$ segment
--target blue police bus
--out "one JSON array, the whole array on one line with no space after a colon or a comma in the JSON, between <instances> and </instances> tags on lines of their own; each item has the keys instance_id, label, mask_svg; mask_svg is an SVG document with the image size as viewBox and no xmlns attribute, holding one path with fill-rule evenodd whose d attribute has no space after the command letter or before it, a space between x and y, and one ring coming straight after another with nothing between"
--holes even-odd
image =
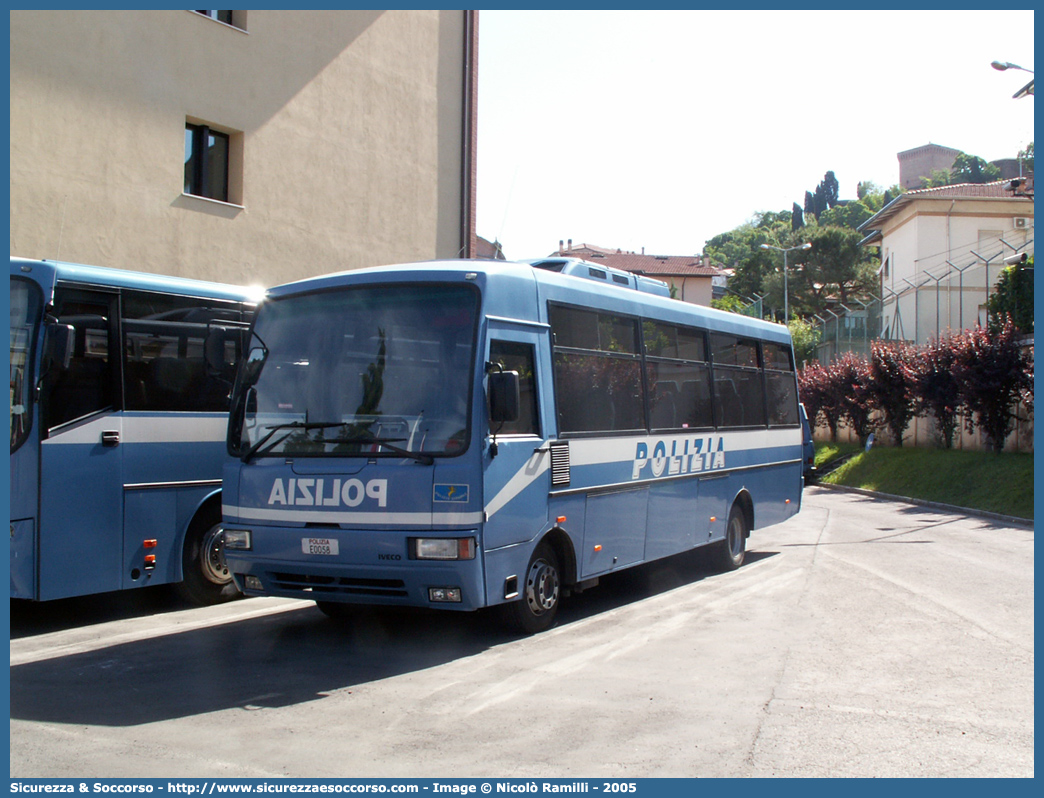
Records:
<instances>
[{"instance_id":1,"label":"blue police bus","mask_svg":"<svg viewBox=\"0 0 1044 798\"><path fill-rule=\"evenodd\" d=\"M528 262L454 261L367 269L314 278L270 289L259 307L232 400L223 495L225 555L234 579L244 594L311 599L329 616L347 614L351 604L407 605L465 610L496 606L515 627L531 634L552 625L562 596L593 586L603 574L706 545L725 570L741 566L750 530L785 521L801 508L802 441L793 350L786 327L672 300L665 284L566 258Z\"/></svg>"},{"instance_id":2,"label":"blue police bus","mask_svg":"<svg viewBox=\"0 0 1044 798\"><path fill-rule=\"evenodd\" d=\"M230 394L243 339L258 299L246 289L199 281L59 262L12 258L10 284L11 537L10 578L12 599L48 600L173 582L194 603L213 603L239 595L223 563L220 542L220 486ZM208 369L204 355L209 335L213 351Z\"/></svg>"}]
</instances>

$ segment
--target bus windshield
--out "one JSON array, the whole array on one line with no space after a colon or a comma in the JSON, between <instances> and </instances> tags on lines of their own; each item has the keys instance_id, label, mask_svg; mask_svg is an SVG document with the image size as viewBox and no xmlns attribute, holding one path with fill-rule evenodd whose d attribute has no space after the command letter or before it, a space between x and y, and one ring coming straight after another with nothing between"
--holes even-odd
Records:
<instances>
[{"instance_id":1,"label":"bus windshield","mask_svg":"<svg viewBox=\"0 0 1044 798\"><path fill-rule=\"evenodd\" d=\"M28 281L12 277L10 284L10 414L11 452L15 451L26 439L31 425L31 402L30 391L32 382L30 373L32 349L39 321L42 301L39 289Z\"/></svg>"},{"instance_id":2,"label":"bus windshield","mask_svg":"<svg viewBox=\"0 0 1044 798\"><path fill-rule=\"evenodd\" d=\"M341 289L267 300L259 310L247 362L239 377L230 438L243 460L263 456L409 456L427 462L432 455L457 455L467 447L478 303L478 293L470 286L395 284Z\"/></svg>"}]
</instances>

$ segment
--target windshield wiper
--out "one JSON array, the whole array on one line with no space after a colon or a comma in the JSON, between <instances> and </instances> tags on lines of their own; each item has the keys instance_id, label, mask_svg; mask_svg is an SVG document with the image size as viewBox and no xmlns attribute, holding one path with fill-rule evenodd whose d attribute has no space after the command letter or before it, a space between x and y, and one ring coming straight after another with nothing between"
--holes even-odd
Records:
<instances>
[{"instance_id":1,"label":"windshield wiper","mask_svg":"<svg viewBox=\"0 0 1044 798\"><path fill-rule=\"evenodd\" d=\"M403 438L385 438L361 436L348 437L322 438L323 442L331 443L358 444L374 444L387 449L395 453L415 460L425 465L430 465L434 463L434 458L429 454L413 451L393 445L408 439Z\"/></svg>"},{"instance_id":2,"label":"windshield wiper","mask_svg":"<svg viewBox=\"0 0 1044 798\"><path fill-rule=\"evenodd\" d=\"M269 431L256 442L240 457L244 463L257 454L262 453L262 448L278 430L289 430L287 434L282 436L268 446L264 451L269 451L283 441L295 430L321 429L345 426L345 422L312 422L295 421L279 424L265 426Z\"/></svg>"}]
</instances>

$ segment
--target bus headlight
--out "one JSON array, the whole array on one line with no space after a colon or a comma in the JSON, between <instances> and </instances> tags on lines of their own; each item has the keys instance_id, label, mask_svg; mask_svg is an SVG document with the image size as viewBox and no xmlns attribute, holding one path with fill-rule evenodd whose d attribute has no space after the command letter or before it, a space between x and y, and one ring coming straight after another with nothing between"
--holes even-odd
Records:
<instances>
[{"instance_id":1,"label":"bus headlight","mask_svg":"<svg viewBox=\"0 0 1044 798\"><path fill-rule=\"evenodd\" d=\"M252 536L250 530L229 529L227 527L223 532L224 549L230 550L248 551L252 549Z\"/></svg>"},{"instance_id":2,"label":"bus headlight","mask_svg":"<svg viewBox=\"0 0 1044 798\"><path fill-rule=\"evenodd\" d=\"M409 555L411 559L422 560L469 560L475 558L475 537L465 538L410 538L409 543Z\"/></svg>"}]
</instances>

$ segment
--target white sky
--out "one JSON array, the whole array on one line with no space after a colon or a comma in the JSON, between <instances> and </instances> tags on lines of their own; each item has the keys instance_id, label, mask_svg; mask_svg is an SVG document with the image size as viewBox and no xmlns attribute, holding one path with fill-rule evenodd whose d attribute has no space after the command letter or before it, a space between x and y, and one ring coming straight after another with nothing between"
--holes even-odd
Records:
<instances>
[{"instance_id":1,"label":"white sky","mask_svg":"<svg viewBox=\"0 0 1044 798\"><path fill-rule=\"evenodd\" d=\"M760 211L790 210L833 169L842 199L855 198L857 182L870 180L885 188L899 182L897 153L931 142L992 160L1014 156L1033 139L1034 98L1011 99L1032 76L1026 72L993 70L990 61L1007 61L1034 70L1033 11L488 11L479 14L478 235L503 243L508 258L538 258L556 250L560 239L668 256L701 253L705 240L739 226Z\"/></svg>"}]
</instances>

